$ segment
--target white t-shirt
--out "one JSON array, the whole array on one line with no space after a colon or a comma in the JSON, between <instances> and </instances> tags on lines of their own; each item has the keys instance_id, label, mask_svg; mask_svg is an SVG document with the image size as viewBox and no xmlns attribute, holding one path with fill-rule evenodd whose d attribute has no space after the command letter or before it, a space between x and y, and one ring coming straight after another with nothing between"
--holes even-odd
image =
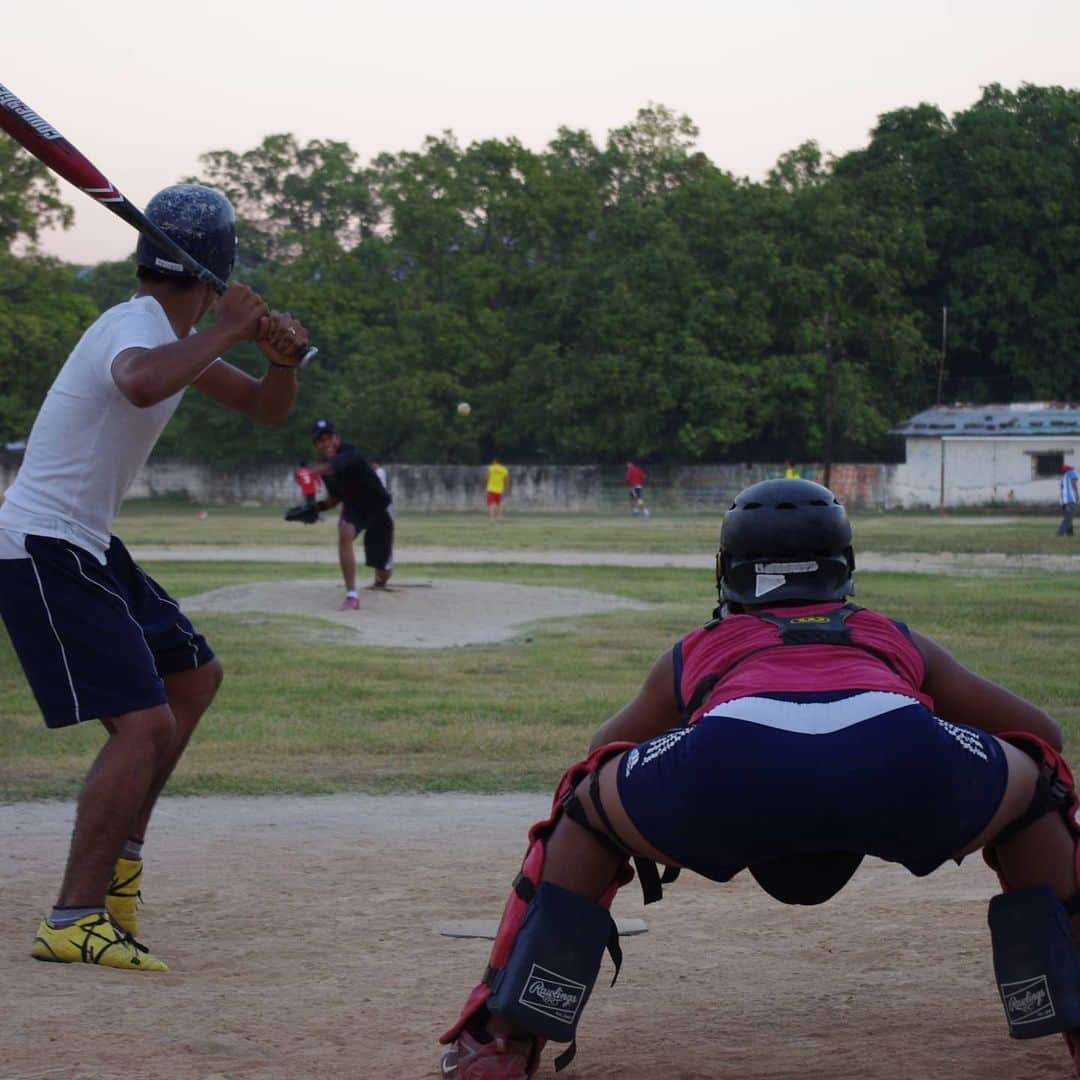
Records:
<instances>
[{"instance_id":1,"label":"white t-shirt","mask_svg":"<svg viewBox=\"0 0 1080 1080\"><path fill-rule=\"evenodd\" d=\"M150 296L138 297L107 310L86 330L56 377L33 424L22 464L0 507L0 529L64 539L94 554L102 562L110 540L112 521L126 493L179 404L184 390L148 408L138 408L125 398L113 380L110 366L120 353L131 348L151 349L178 340L160 303Z\"/></svg>"}]
</instances>

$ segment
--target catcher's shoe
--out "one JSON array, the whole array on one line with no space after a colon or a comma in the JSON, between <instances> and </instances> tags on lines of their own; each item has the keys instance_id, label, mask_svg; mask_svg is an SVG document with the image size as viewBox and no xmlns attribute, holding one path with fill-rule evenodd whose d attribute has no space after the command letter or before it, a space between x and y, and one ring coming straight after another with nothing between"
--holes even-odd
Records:
<instances>
[{"instance_id":1,"label":"catcher's shoe","mask_svg":"<svg viewBox=\"0 0 1080 1080\"><path fill-rule=\"evenodd\" d=\"M1074 1076L1080 1077L1080 1028L1069 1032L1064 1032L1063 1037L1065 1041L1072 1060L1074 1072Z\"/></svg>"},{"instance_id":2,"label":"catcher's shoe","mask_svg":"<svg viewBox=\"0 0 1080 1080\"><path fill-rule=\"evenodd\" d=\"M340 611L357 610L359 607L359 602L357 597L346 596L339 606Z\"/></svg>"},{"instance_id":3,"label":"catcher's shoe","mask_svg":"<svg viewBox=\"0 0 1080 1080\"><path fill-rule=\"evenodd\" d=\"M67 963L88 963L115 968L140 971L168 971L167 965L149 953L148 949L113 924L107 915L91 914L64 928L52 928L46 920L42 920L31 950L31 957L44 961Z\"/></svg>"},{"instance_id":4,"label":"catcher's shoe","mask_svg":"<svg viewBox=\"0 0 1080 1080\"><path fill-rule=\"evenodd\" d=\"M137 905L141 897L141 881L143 869L142 859L134 860L121 858L117 859L106 897L106 908L113 922L123 930L134 937L138 933L137 914Z\"/></svg>"},{"instance_id":5,"label":"catcher's shoe","mask_svg":"<svg viewBox=\"0 0 1080 1080\"><path fill-rule=\"evenodd\" d=\"M527 1080L534 1075L539 1063L539 1055L534 1053L534 1044L531 1039L511 1040L504 1036L493 1036L489 1042L483 1043L464 1029L444 1054L440 1062L440 1074L443 1080Z\"/></svg>"}]
</instances>

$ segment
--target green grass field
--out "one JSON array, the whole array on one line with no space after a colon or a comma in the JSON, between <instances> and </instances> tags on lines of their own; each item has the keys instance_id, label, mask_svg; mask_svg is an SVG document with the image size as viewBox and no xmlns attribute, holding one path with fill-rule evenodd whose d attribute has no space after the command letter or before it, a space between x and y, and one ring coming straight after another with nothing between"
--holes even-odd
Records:
<instances>
[{"instance_id":1,"label":"green grass field","mask_svg":"<svg viewBox=\"0 0 1080 1080\"><path fill-rule=\"evenodd\" d=\"M222 793L444 790L548 790L565 765L581 756L597 725L634 693L650 662L680 635L708 617L715 596L709 576L692 570L481 564L424 566L424 575L588 589L649 601L653 608L537 623L512 642L435 651L315 644L297 633L303 619L269 618L254 629L233 615L201 615L197 621L224 662L227 681L170 784L170 793ZM907 621L951 649L966 664L1041 704L1062 724L1072 744L1080 737L1080 707L1075 690L1073 635L1080 596L1080 579L1071 574L956 578L866 573L859 576L859 601ZM402 515L398 543L626 551L713 551L717 523L706 518L649 519L523 515L494 530L481 515ZM60 732L45 731L5 634L0 637L0 800L71 796L102 738L96 723ZM331 539L328 531L285 525L267 510L213 510L204 522L188 507L135 505L121 516L116 531L131 543L177 542L281 543ZM875 550L953 551L965 539L969 550L1055 552L1049 521L1018 519L1002 525L944 521L933 527L902 514L856 520L859 546ZM160 562L146 568L179 598L226 584L301 577L337 580L336 568L302 563Z\"/></svg>"},{"instance_id":2,"label":"green grass field","mask_svg":"<svg viewBox=\"0 0 1080 1080\"><path fill-rule=\"evenodd\" d=\"M492 527L483 511L455 513L398 513L397 544L499 551L542 551L559 550L674 553L712 552L718 543L721 514L655 514L648 519L600 513L515 513L511 506L502 525ZM857 548L873 552L1079 554L1074 538L1055 537L1059 516L1034 515L928 514L892 513L857 515L853 518ZM129 544L278 544L322 546L327 543L327 527L284 523L279 508L212 507L171 500L135 500L126 504L116 522L116 532Z\"/></svg>"}]
</instances>

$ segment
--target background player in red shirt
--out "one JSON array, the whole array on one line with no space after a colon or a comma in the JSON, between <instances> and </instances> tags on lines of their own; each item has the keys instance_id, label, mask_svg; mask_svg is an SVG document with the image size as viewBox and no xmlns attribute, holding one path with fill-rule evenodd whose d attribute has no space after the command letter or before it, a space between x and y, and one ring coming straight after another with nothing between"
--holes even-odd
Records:
<instances>
[{"instance_id":1,"label":"background player in red shirt","mask_svg":"<svg viewBox=\"0 0 1080 1080\"><path fill-rule=\"evenodd\" d=\"M644 503L643 491L647 476L646 472L633 462L627 462L624 479L629 491L629 500L632 515L636 516L640 513L644 516L650 515Z\"/></svg>"},{"instance_id":2,"label":"background player in red shirt","mask_svg":"<svg viewBox=\"0 0 1080 1080\"><path fill-rule=\"evenodd\" d=\"M309 507L314 505L319 481L318 477L309 469L306 461L301 460L298 467L294 472L293 476L300 489L304 499L304 505Z\"/></svg>"}]
</instances>

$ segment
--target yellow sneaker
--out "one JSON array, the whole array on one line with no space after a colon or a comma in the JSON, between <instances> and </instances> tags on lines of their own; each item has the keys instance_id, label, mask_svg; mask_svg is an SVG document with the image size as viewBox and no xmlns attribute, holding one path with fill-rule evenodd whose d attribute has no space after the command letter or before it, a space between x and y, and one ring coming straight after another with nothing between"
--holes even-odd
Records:
<instances>
[{"instance_id":1,"label":"yellow sneaker","mask_svg":"<svg viewBox=\"0 0 1080 1080\"><path fill-rule=\"evenodd\" d=\"M115 926L106 915L89 914L69 926L57 929L50 926L46 920L42 920L31 950L31 956L38 960L67 963L89 963L116 968L143 971L167 971L168 967L164 962L151 955L147 949L132 937Z\"/></svg>"},{"instance_id":2,"label":"yellow sneaker","mask_svg":"<svg viewBox=\"0 0 1080 1080\"><path fill-rule=\"evenodd\" d=\"M120 857L116 862L106 897L106 907L109 915L115 924L133 937L138 934L137 905L141 896L141 883L143 864L142 859L134 860L127 859Z\"/></svg>"}]
</instances>

